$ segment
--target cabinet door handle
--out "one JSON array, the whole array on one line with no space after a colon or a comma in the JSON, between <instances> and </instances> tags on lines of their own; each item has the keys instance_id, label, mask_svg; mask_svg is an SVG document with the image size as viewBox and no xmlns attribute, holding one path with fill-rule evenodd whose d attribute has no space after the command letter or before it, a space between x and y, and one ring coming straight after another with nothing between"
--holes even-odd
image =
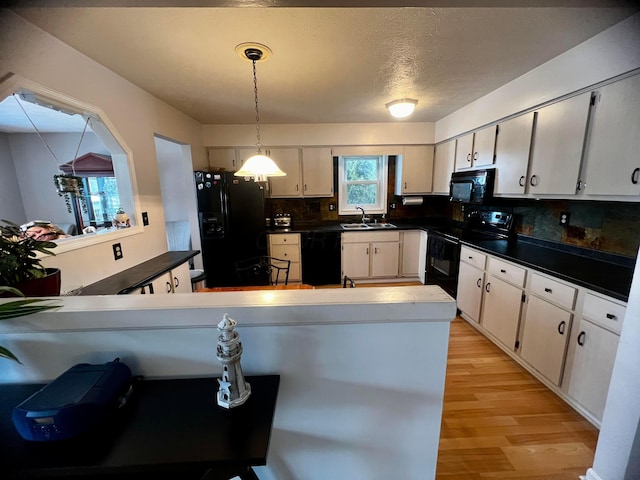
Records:
<instances>
[{"instance_id":1,"label":"cabinet door handle","mask_svg":"<svg viewBox=\"0 0 640 480\"><path fill-rule=\"evenodd\" d=\"M506 274L507 273L505 269L501 269L500 272L504 274Z\"/></svg>"},{"instance_id":2,"label":"cabinet door handle","mask_svg":"<svg viewBox=\"0 0 640 480\"><path fill-rule=\"evenodd\" d=\"M524 187L525 185L525 176L521 176L518 183L519 183L519 186Z\"/></svg>"},{"instance_id":3,"label":"cabinet door handle","mask_svg":"<svg viewBox=\"0 0 640 480\"><path fill-rule=\"evenodd\" d=\"M468 153L467 158L467 162L469 162L470 164L471 160L471 153Z\"/></svg>"},{"instance_id":4,"label":"cabinet door handle","mask_svg":"<svg viewBox=\"0 0 640 480\"><path fill-rule=\"evenodd\" d=\"M407 182L404 182L404 189L407 190Z\"/></svg>"},{"instance_id":5,"label":"cabinet door handle","mask_svg":"<svg viewBox=\"0 0 640 480\"><path fill-rule=\"evenodd\" d=\"M586 332L583 331L578 335L577 340L578 345L583 346L584 346L584 341L586 336Z\"/></svg>"},{"instance_id":6,"label":"cabinet door handle","mask_svg":"<svg viewBox=\"0 0 640 480\"><path fill-rule=\"evenodd\" d=\"M171 293L172 292L172 288L171 283L167 281L166 284L166 289L167 293Z\"/></svg>"},{"instance_id":7,"label":"cabinet door handle","mask_svg":"<svg viewBox=\"0 0 640 480\"><path fill-rule=\"evenodd\" d=\"M303 186L305 193L307 190L307 184L304 184L304 188Z\"/></svg>"},{"instance_id":8,"label":"cabinet door handle","mask_svg":"<svg viewBox=\"0 0 640 480\"><path fill-rule=\"evenodd\" d=\"M640 167L634 169L631 176L631 180L632 184L637 184L639 183L640 175Z\"/></svg>"},{"instance_id":9,"label":"cabinet door handle","mask_svg":"<svg viewBox=\"0 0 640 480\"><path fill-rule=\"evenodd\" d=\"M174 277L174 287L177 288L179 287L180 283L178 278L176 277Z\"/></svg>"},{"instance_id":10,"label":"cabinet door handle","mask_svg":"<svg viewBox=\"0 0 640 480\"><path fill-rule=\"evenodd\" d=\"M473 160L477 160L479 155L478 152L474 152L473 158L475 159Z\"/></svg>"},{"instance_id":11,"label":"cabinet door handle","mask_svg":"<svg viewBox=\"0 0 640 480\"><path fill-rule=\"evenodd\" d=\"M299 186L300 185L296 184L296 192L299 191Z\"/></svg>"},{"instance_id":12,"label":"cabinet door handle","mask_svg":"<svg viewBox=\"0 0 640 480\"><path fill-rule=\"evenodd\" d=\"M606 318L612 320L612 319L616 319L617 318L616 315L608 313L606 314Z\"/></svg>"},{"instance_id":13,"label":"cabinet door handle","mask_svg":"<svg viewBox=\"0 0 640 480\"><path fill-rule=\"evenodd\" d=\"M566 322L565 321L561 321L558 325L558 332L560 335L564 335L566 324Z\"/></svg>"},{"instance_id":14,"label":"cabinet door handle","mask_svg":"<svg viewBox=\"0 0 640 480\"><path fill-rule=\"evenodd\" d=\"M378 254L378 250L377 247L374 247L374 254Z\"/></svg>"},{"instance_id":15,"label":"cabinet door handle","mask_svg":"<svg viewBox=\"0 0 640 480\"><path fill-rule=\"evenodd\" d=\"M490 284L491 286L490 282L486 284L485 287L485 291L488 293L490 293Z\"/></svg>"},{"instance_id":16,"label":"cabinet door handle","mask_svg":"<svg viewBox=\"0 0 640 480\"><path fill-rule=\"evenodd\" d=\"M366 254L369 255L369 248L366 248Z\"/></svg>"},{"instance_id":17,"label":"cabinet door handle","mask_svg":"<svg viewBox=\"0 0 640 480\"><path fill-rule=\"evenodd\" d=\"M530 185L535 187L536 186L538 185L538 176L533 174L530 180Z\"/></svg>"},{"instance_id":18,"label":"cabinet door handle","mask_svg":"<svg viewBox=\"0 0 640 480\"><path fill-rule=\"evenodd\" d=\"M483 279L479 278L478 277L477 283L477 287L480 288L481 288L481 280Z\"/></svg>"},{"instance_id":19,"label":"cabinet door handle","mask_svg":"<svg viewBox=\"0 0 640 480\"><path fill-rule=\"evenodd\" d=\"M545 287L544 290L547 293L552 293L552 289L550 288Z\"/></svg>"},{"instance_id":20,"label":"cabinet door handle","mask_svg":"<svg viewBox=\"0 0 640 480\"><path fill-rule=\"evenodd\" d=\"M474 257L472 256L468 256L468 259L473 260Z\"/></svg>"}]
</instances>

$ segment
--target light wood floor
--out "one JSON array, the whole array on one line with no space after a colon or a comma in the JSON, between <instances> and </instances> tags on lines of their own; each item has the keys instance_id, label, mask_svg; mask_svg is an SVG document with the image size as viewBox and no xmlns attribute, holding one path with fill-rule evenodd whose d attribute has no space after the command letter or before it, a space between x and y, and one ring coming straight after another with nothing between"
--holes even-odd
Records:
<instances>
[{"instance_id":1,"label":"light wood floor","mask_svg":"<svg viewBox=\"0 0 640 480\"><path fill-rule=\"evenodd\" d=\"M458 317L451 323L451 329L442 422L436 480L458 479L473 480L479 479L575 480L592 466L599 431L519 365L462 319Z\"/></svg>"},{"instance_id":2,"label":"light wood floor","mask_svg":"<svg viewBox=\"0 0 640 480\"><path fill-rule=\"evenodd\" d=\"M598 434L598 430L507 355L461 318L457 317L451 325L442 422L436 480L466 480L507 479L530 480L576 480L592 466ZM382 286L421 285L419 282L378 284L358 284L356 288Z\"/></svg>"}]
</instances>

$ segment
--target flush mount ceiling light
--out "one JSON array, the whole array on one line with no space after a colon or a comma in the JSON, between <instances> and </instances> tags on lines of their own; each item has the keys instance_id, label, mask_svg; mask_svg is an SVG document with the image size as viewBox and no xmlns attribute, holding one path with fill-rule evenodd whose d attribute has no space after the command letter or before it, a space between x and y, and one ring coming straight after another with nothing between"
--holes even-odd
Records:
<instances>
[{"instance_id":1,"label":"flush mount ceiling light","mask_svg":"<svg viewBox=\"0 0 640 480\"><path fill-rule=\"evenodd\" d=\"M419 100L405 98L393 101L385 105L388 110L393 117L398 118L406 118L410 116L413 112L418 101Z\"/></svg>"},{"instance_id":2,"label":"flush mount ceiling light","mask_svg":"<svg viewBox=\"0 0 640 480\"><path fill-rule=\"evenodd\" d=\"M237 46L235 50L242 58L251 61L253 66L254 93L256 117L257 154L251 157L245 161L241 169L235 172L234 176L253 177L255 182L266 182L268 177L273 176L284 176L287 174L279 169L273 160L262 153L262 146L260 136L259 116L258 93L256 67L257 62L264 61L270 57L272 53L270 49L263 45L255 43L244 43Z\"/></svg>"}]
</instances>

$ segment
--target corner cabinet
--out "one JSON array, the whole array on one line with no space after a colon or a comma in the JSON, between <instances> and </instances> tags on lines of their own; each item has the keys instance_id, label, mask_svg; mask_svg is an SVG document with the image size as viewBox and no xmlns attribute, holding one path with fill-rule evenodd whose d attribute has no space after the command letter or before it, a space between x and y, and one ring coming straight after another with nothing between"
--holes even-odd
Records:
<instances>
[{"instance_id":1,"label":"corner cabinet","mask_svg":"<svg viewBox=\"0 0 640 480\"><path fill-rule=\"evenodd\" d=\"M400 196L405 195L417 195L428 194L432 192L433 184L433 175L434 147L431 145L420 145L416 146L404 146L402 154L397 156L396 165L396 177L395 194Z\"/></svg>"},{"instance_id":2,"label":"corner cabinet","mask_svg":"<svg viewBox=\"0 0 640 480\"><path fill-rule=\"evenodd\" d=\"M399 267L399 258L400 232L386 232L355 232L341 233L341 254L342 276L347 276L353 279L393 278L398 277Z\"/></svg>"},{"instance_id":3,"label":"corner cabinet","mask_svg":"<svg viewBox=\"0 0 640 480\"><path fill-rule=\"evenodd\" d=\"M437 194L449 195L451 175L453 173L455 164L456 140L450 140L439 144L435 147L435 151L433 171L433 184L432 193Z\"/></svg>"}]
</instances>

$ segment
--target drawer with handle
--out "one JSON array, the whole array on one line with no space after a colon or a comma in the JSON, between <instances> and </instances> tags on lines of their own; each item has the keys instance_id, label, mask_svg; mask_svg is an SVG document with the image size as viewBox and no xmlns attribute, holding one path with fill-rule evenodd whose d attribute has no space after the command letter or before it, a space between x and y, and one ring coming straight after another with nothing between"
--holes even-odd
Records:
<instances>
[{"instance_id":1,"label":"drawer with handle","mask_svg":"<svg viewBox=\"0 0 640 480\"><path fill-rule=\"evenodd\" d=\"M618 334L620 333L622 324L626 310L625 306L607 299L588 293L584 297L582 316L586 319L602 326Z\"/></svg>"},{"instance_id":2,"label":"drawer with handle","mask_svg":"<svg viewBox=\"0 0 640 480\"><path fill-rule=\"evenodd\" d=\"M562 283L544 276L535 273L532 275L531 282L530 291L539 297L545 299L562 307L573 310L575 303L577 289L568 285Z\"/></svg>"},{"instance_id":3,"label":"drawer with handle","mask_svg":"<svg viewBox=\"0 0 640 480\"><path fill-rule=\"evenodd\" d=\"M484 254L471 249L464 246L461 246L460 260L466 263L482 270L485 270L486 260L487 256Z\"/></svg>"},{"instance_id":4,"label":"drawer with handle","mask_svg":"<svg viewBox=\"0 0 640 480\"><path fill-rule=\"evenodd\" d=\"M489 257L488 262L487 270L489 274L502 279L507 282L519 287L523 287L526 273L525 269L504 261L491 257Z\"/></svg>"},{"instance_id":5,"label":"drawer with handle","mask_svg":"<svg viewBox=\"0 0 640 480\"><path fill-rule=\"evenodd\" d=\"M270 253L271 256L279 259L288 260L292 262L300 262L300 251L298 245L277 245L272 245Z\"/></svg>"},{"instance_id":6,"label":"drawer with handle","mask_svg":"<svg viewBox=\"0 0 640 480\"><path fill-rule=\"evenodd\" d=\"M270 243L273 245L279 245L296 244L296 245L300 243L300 235L297 233L290 234L270 234Z\"/></svg>"}]
</instances>

